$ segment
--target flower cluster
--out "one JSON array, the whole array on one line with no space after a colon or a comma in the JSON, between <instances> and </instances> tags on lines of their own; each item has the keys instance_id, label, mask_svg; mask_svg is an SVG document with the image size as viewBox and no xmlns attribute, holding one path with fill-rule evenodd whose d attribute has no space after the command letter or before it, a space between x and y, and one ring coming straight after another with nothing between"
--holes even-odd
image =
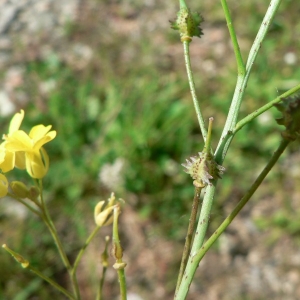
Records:
<instances>
[{"instance_id":1,"label":"flower cluster","mask_svg":"<svg viewBox=\"0 0 300 300\"><path fill-rule=\"evenodd\" d=\"M54 139L56 135L56 131L50 131L51 125L47 126L41 125L34 126L28 134L22 130L19 129L24 117L24 112L22 109L20 112L15 114L10 123L8 134L3 135L3 141L0 145L0 168L3 173L9 172L16 167L20 169L26 169L29 174L32 178L39 179L43 178L48 171L49 165L49 158L43 146L45 144ZM2 174L0 174L0 196L6 196L8 185L6 177Z\"/></svg>"}]
</instances>

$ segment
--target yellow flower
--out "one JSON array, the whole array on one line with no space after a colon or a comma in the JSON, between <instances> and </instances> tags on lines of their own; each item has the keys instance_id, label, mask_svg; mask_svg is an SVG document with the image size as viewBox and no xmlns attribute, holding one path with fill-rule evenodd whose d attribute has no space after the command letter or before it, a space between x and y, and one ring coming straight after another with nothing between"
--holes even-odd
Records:
<instances>
[{"instance_id":1,"label":"yellow flower","mask_svg":"<svg viewBox=\"0 0 300 300\"><path fill-rule=\"evenodd\" d=\"M15 115L11 122L8 135L4 135L5 142L0 145L0 167L3 172L10 171L15 166L22 169L26 168L31 177L39 179L45 176L49 167L49 158L46 152L42 146L55 138L56 134L56 131L50 131L51 126L38 125L33 127L28 135L23 130L19 130L24 114L23 109L20 113Z\"/></svg>"},{"instance_id":2,"label":"yellow flower","mask_svg":"<svg viewBox=\"0 0 300 300\"><path fill-rule=\"evenodd\" d=\"M0 197L3 197L7 195L8 189L8 183L7 179L4 175L0 173Z\"/></svg>"},{"instance_id":3,"label":"yellow flower","mask_svg":"<svg viewBox=\"0 0 300 300\"><path fill-rule=\"evenodd\" d=\"M5 173L11 170L16 166L20 169L25 169L25 160L24 153L18 152L17 153L7 150L5 146L6 146L7 142L5 140L0 146L0 166L1 170ZM21 124L24 117L24 110L21 110L20 113L16 113L13 117L10 123L9 130L8 134L3 136L5 137L9 136L13 133L18 130Z\"/></svg>"},{"instance_id":4,"label":"yellow flower","mask_svg":"<svg viewBox=\"0 0 300 300\"><path fill-rule=\"evenodd\" d=\"M103 205L104 205L105 201L100 201L96 206L94 212L95 223L99 226L105 226L111 224L113 220L113 216L112 211L113 211L116 200L114 194L113 192L108 200L108 202L106 206L102 209Z\"/></svg>"}]
</instances>

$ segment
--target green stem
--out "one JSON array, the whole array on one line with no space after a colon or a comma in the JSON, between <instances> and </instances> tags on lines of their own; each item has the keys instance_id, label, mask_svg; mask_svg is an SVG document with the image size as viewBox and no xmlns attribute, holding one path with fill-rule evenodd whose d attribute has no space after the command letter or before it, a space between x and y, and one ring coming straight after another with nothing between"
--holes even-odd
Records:
<instances>
[{"instance_id":1,"label":"green stem","mask_svg":"<svg viewBox=\"0 0 300 300\"><path fill-rule=\"evenodd\" d=\"M179 0L180 8L180 9L185 8L187 9L187 6L184 0Z\"/></svg>"},{"instance_id":2,"label":"green stem","mask_svg":"<svg viewBox=\"0 0 300 300\"><path fill-rule=\"evenodd\" d=\"M74 299L73 300L77 299L71 293L66 290L65 289L50 278L44 275L36 269L32 267L29 264L28 269L31 271L41 278L46 281L51 285L62 293L70 299Z\"/></svg>"},{"instance_id":3,"label":"green stem","mask_svg":"<svg viewBox=\"0 0 300 300\"><path fill-rule=\"evenodd\" d=\"M105 248L101 256L102 264L103 268L102 272L102 276L99 283L98 288L96 300L103 300L103 289L105 278L107 267L109 266L108 257L109 257L108 250L108 246L110 238L109 236L106 236L105 241Z\"/></svg>"},{"instance_id":4,"label":"green stem","mask_svg":"<svg viewBox=\"0 0 300 300\"><path fill-rule=\"evenodd\" d=\"M238 73L238 74L242 75L245 74L246 69L242 58L239 45L237 39L234 27L232 21L230 13L226 0L221 0L221 2L224 12L226 20L230 35L233 46L234 51L237 63Z\"/></svg>"},{"instance_id":5,"label":"green stem","mask_svg":"<svg viewBox=\"0 0 300 300\"><path fill-rule=\"evenodd\" d=\"M186 277L193 272L193 261L192 259L201 247L203 243L208 225L209 218L212 205L215 192L215 186L213 185L211 186L207 186L205 193L205 196L202 203L202 207L199 218L197 228L196 230L192 247L183 277L179 287L175 294L175 300L183 300L182 293L186 288L189 288L192 278L188 277L190 281L187 285Z\"/></svg>"},{"instance_id":6,"label":"green stem","mask_svg":"<svg viewBox=\"0 0 300 300\"><path fill-rule=\"evenodd\" d=\"M19 202L25 206L32 212L38 216L41 217L41 216L40 212L31 206L22 199L17 197L13 194L9 192L8 193L7 195Z\"/></svg>"},{"instance_id":7,"label":"green stem","mask_svg":"<svg viewBox=\"0 0 300 300\"><path fill-rule=\"evenodd\" d=\"M247 116L238 122L235 127L232 133L232 135L233 135L239 131L242 127L254 119L258 116L263 113L269 109L274 106L274 104L278 103L283 99L295 93L300 90L300 84L287 91L268 103Z\"/></svg>"},{"instance_id":8,"label":"green stem","mask_svg":"<svg viewBox=\"0 0 300 300\"><path fill-rule=\"evenodd\" d=\"M200 128L204 141L206 140L207 133L203 117L200 108L196 93L195 87L192 70L191 67L189 49L189 42L187 41L183 41L184 53L184 55L186 67L190 89L195 109Z\"/></svg>"},{"instance_id":9,"label":"green stem","mask_svg":"<svg viewBox=\"0 0 300 300\"><path fill-rule=\"evenodd\" d=\"M181 262L180 269L179 273L176 287L176 291L177 291L181 282L185 268L187 263L191 248L192 240L194 232L195 224L198 211L198 207L199 205L201 192L202 188L196 187L195 189L192 208L191 215L189 220L189 224L187 234L185 241L184 249Z\"/></svg>"},{"instance_id":10,"label":"green stem","mask_svg":"<svg viewBox=\"0 0 300 300\"><path fill-rule=\"evenodd\" d=\"M263 41L269 28L269 27L282 0L271 0L271 1L256 37L250 50L246 66L246 70L245 74L238 74L237 82L235 90L227 118L220 140L215 154L215 159L220 165L224 160L233 136L232 137L231 133L237 123L237 119L241 103L250 74L251 70L260 48Z\"/></svg>"},{"instance_id":11,"label":"green stem","mask_svg":"<svg viewBox=\"0 0 300 300\"><path fill-rule=\"evenodd\" d=\"M2 244L2 248L12 255L15 260L21 264L22 268L27 269L31 271L54 287L55 288L65 295L70 299L75 299L72 294L71 294L61 286L54 281L50 278L46 276L36 269L30 265L29 261L27 260L22 256L18 253L9 248L5 243L3 246Z\"/></svg>"},{"instance_id":12,"label":"green stem","mask_svg":"<svg viewBox=\"0 0 300 300\"><path fill-rule=\"evenodd\" d=\"M121 300L126 300L127 298L127 290L125 272L124 270L126 266L126 264L122 259L123 254L123 250L121 246L118 229L118 219L120 212L120 206L118 203L114 208L113 232L113 252L115 259L116 257L116 262L113 266L117 271L119 281Z\"/></svg>"},{"instance_id":13,"label":"green stem","mask_svg":"<svg viewBox=\"0 0 300 300\"><path fill-rule=\"evenodd\" d=\"M98 289L96 300L103 300L103 287L105 279L105 278L107 267L103 267L102 274L102 276L99 284Z\"/></svg>"},{"instance_id":14,"label":"green stem","mask_svg":"<svg viewBox=\"0 0 300 300\"><path fill-rule=\"evenodd\" d=\"M125 272L124 268L117 270L118 278L120 286L121 300L127 300L127 290L126 281Z\"/></svg>"},{"instance_id":15,"label":"green stem","mask_svg":"<svg viewBox=\"0 0 300 300\"><path fill-rule=\"evenodd\" d=\"M195 273L200 261L208 250L217 239L224 231L244 206L249 200L265 178L277 161L290 142L290 141L283 139L282 140L278 148L274 153L266 166L255 181L247 192L237 205L230 215L228 216L214 233L201 248L197 252L191 259L191 268L186 272L186 276L182 280L182 282L175 298L182 300L186 298L189 288Z\"/></svg>"},{"instance_id":16,"label":"green stem","mask_svg":"<svg viewBox=\"0 0 300 300\"><path fill-rule=\"evenodd\" d=\"M101 226L97 226L90 235L87 239L85 243L78 254L75 261L72 269L72 273L75 273L76 271L81 258L85 251L87 247L95 236L99 230L100 230Z\"/></svg>"},{"instance_id":17,"label":"green stem","mask_svg":"<svg viewBox=\"0 0 300 300\"><path fill-rule=\"evenodd\" d=\"M44 200L43 193L43 189L42 180L39 180L39 184L41 203L42 215L42 219L48 228L57 247L59 253L64 265L66 268L69 274L74 292L77 300L81 300L79 288L76 276L77 275L72 273L72 268L63 246L59 237L57 231L51 218Z\"/></svg>"}]
</instances>

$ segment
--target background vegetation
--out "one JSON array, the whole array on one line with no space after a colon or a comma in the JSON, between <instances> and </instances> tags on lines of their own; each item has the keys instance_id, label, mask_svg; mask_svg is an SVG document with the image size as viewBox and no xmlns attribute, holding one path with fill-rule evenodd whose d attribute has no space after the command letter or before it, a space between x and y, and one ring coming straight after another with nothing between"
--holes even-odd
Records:
<instances>
[{"instance_id":1,"label":"background vegetation","mask_svg":"<svg viewBox=\"0 0 300 300\"><path fill-rule=\"evenodd\" d=\"M186 79L182 47L176 32L169 29L168 19L175 18L178 3L158 1L90 1L84 6L76 21L65 24L62 41L49 40L47 55L40 50L33 58L26 54L31 50L16 46L15 52L20 54L25 80L16 92L22 92L27 100L21 105L26 112L24 125L28 127L39 123L52 124L59 136L46 147L51 160L50 171L46 178L45 185L50 209L66 245L70 258L76 252L93 226L93 209L98 200L107 198L112 191L125 200L133 217L144 231L147 250L161 248L165 240L171 243L170 256L173 262L166 266L158 265L152 268L167 268L164 274L162 299L171 299L176 280L173 276L178 267L193 191L191 180L180 165L185 159L201 150L203 146ZM204 15L204 37L191 44L192 61L198 93L207 120L211 115L215 118L213 147L221 132L235 84L236 66L221 6L218 2L208 2L200 5L191 1L190 5ZM299 6L295 1L284 1L265 43L262 47L247 89L241 112L241 117L269 101L295 84L300 77L299 60L300 39ZM280 128L274 120L280 114L274 109L264 114L237 134L224 165L227 170L220 185L211 219L211 230L223 219L229 209L237 202L254 179L280 140ZM261 187L244 213L249 215L252 207L264 203L263 212L251 217L257 231L269 230L263 242L265 247L274 246L283 237L298 243L300 227L299 217L300 171L299 142L295 142ZM1 240L28 258L42 270L64 283L65 275L56 256L56 251L49 236L36 218L22 211L9 200L1 200L2 207L0 214ZM52 299L59 296L38 279L23 271L6 253L0 252L0 299ZM231 0L232 14L245 58L268 4L257 0L244 3ZM142 272L143 265L136 260L137 265L129 268L129 290L136 291L146 299L152 299L150 295L160 295L155 284L146 276L145 282L134 281L134 271ZM98 282L91 269L82 267L79 271L86 299L93 299L92 287ZM118 291L112 275L108 278L107 299L113 299ZM134 236L138 229L125 225L124 242L130 250L130 235ZM208 275L198 293L207 289L214 278ZM102 248L99 240L91 261L95 263ZM1 129L6 132L8 118L1 118ZM130 264L135 264L133 256L124 248ZM240 293L238 299L261 299L252 294L247 298ZM16 175L27 183L29 179L20 172ZM40 41L45 42L41 32ZM227 299L210 297L205 299Z\"/></svg>"}]
</instances>

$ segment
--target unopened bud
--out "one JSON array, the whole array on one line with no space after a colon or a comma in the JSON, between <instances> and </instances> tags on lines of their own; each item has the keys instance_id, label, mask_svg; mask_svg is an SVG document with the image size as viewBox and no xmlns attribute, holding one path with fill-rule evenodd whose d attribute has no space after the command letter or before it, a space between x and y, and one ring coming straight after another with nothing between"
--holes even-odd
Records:
<instances>
[{"instance_id":1,"label":"unopened bud","mask_svg":"<svg viewBox=\"0 0 300 300\"><path fill-rule=\"evenodd\" d=\"M34 186L31 186L29 190L29 193L28 198L34 201L37 199L40 194L40 192L38 188Z\"/></svg>"},{"instance_id":2,"label":"unopened bud","mask_svg":"<svg viewBox=\"0 0 300 300\"><path fill-rule=\"evenodd\" d=\"M11 189L16 196L20 198L27 198L29 194L29 191L27 187L23 182L17 181L12 181L10 184Z\"/></svg>"},{"instance_id":3,"label":"unopened bud","mask_svg":"<svg viewBox=\"0 0 300 300\"><path fill-rule=\"evenodd\" d=\"M6 244L3 244L2 247L3 248L13 256L15 260L19 262L23 268L27 268L29 265L29 261L27 260L22 256L9 248L8 248Z\"/></svg>"}]
</instances>

